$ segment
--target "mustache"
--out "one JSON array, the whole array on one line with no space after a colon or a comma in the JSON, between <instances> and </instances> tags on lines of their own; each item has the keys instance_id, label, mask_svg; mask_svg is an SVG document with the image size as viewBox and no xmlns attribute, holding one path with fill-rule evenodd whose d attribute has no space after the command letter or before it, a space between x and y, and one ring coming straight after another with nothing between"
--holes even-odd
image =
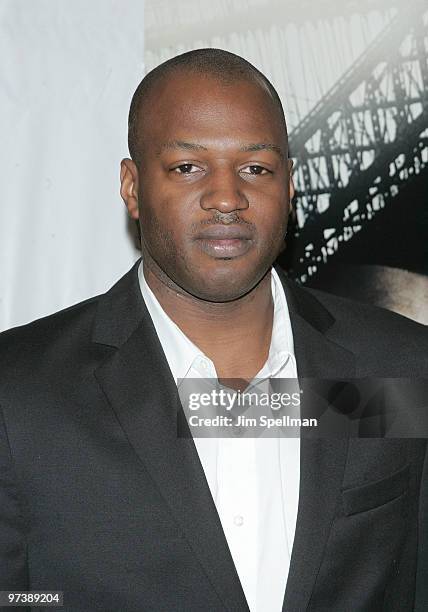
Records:
<instances>
[{"instance_id":1,"label":"mustache","mask_svg":"<svg viewBox=\"0 0 428 612\"><path fill-rule=\"evenodd\" d=\"M233 223L238 224L243 224L249 227L253 230L255 229L253 224L247 222L241 219L236 211L234 211L227 213L223 213L220 211L216 210L213 217L211 219L201 222L201 226L210 225L218 225L216 224L225 225L229 225Z\"/></svg>"}]
</instances>

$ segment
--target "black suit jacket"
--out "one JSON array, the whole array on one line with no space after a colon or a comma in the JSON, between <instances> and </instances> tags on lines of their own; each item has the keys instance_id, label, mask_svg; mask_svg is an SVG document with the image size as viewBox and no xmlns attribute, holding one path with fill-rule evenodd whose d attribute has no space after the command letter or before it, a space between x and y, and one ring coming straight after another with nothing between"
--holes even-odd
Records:
<instances>
[{"instance_id":1,"label":"black suit jacket","mask_svg":"<svg viewBox=\"0 0 428 612\"><path fill-rule=\"evenodd\" d=\"M245 612L248 608L192 438L177 439L177 390L141 294L135 265L109 292L48 317L0 335L0 589L64 590L64 612L219 611ZM296 532L283 610L345 612L411 611L414 606L417 565L418 507L426 442L422 439L353 439L321 440L301 439L301 487ZM426 376L428 348L426 328L397 315L296 286L279 270L289 304L299 376L336 377L373 376Z\"/></svg>"}]
</instances>

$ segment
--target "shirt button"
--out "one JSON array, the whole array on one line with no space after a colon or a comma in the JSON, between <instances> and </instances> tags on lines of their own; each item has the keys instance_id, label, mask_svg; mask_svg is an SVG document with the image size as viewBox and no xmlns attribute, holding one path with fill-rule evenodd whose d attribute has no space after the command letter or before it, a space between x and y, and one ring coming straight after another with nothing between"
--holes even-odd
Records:
<instances>
[{"instance_id":1,"label":"shirt button","mask_svg":"<svg viewBox=\"0 0 428 612\"><path fill-rule=\"evenodd\" d=\"M209 370L208 369L208 363L206 359L202 358L201 358L200 362L201 368L205 371Z\"/></svg>"},{"instance_id":2,"label":"shirt button","mask_svg":"<svg viewBox=\"0 0 428 612\"><path fill-rule=\"evenodd\" d=\"M243 516L239 515L236 515L233 520L235 526L242 526L244 522L244 520Z\"/></svg>"}]
</instances>

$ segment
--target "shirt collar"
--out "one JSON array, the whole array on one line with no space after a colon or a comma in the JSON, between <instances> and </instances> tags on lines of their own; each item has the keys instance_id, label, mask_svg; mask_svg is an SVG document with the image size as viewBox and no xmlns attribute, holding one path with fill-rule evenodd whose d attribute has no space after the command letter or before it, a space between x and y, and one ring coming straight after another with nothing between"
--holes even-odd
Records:
<instances>
[{"instance_id":1,"label":"shirt collar","mask_svg":"<svg viewBox=\"0 0 428 612\"><path fill-rule=\"evenodd\" d=\"M154 325L172 373L175 379L186 378L195 360L203 358L208 359L200 349L191 341L165 312L154 294L148 285L143 273L143 261L141 260L138 271L139 282L142 295ZM268 358L261 371L257 374L257 378L267 378L278 373L291 356L294 360L294 346L289 312L283 287L276 270L271 268L271 286L274 303L274 314L271 343Z\"/></svg>"},{"instance_id":2,"label":"shirt collar","mask_svg":"<svg viewBox=\"0 0 428 612\"><path fill-rule=\"evenodd\" d=\"M284 290L280 279L275 269L271 268L271 286L274 305L274 312L272 334L270 349L266 363L255 378L266 378L275 376L284 366L290 358L294 359L294 346L289 312Z\"/></svg>"}]
</instances>

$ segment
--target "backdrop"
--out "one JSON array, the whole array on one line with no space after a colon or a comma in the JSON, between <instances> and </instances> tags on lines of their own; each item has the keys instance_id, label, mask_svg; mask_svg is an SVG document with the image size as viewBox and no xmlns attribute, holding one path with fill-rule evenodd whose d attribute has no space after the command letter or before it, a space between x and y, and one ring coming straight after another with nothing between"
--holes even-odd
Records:
<instances>
[{"instance_id":1,"label":"backdrop","mask_svg":"<svg viewBox=\"0 0 428 612\"><path fill-rule=\"evenodd\" d=\"M288 234L287 249L279 261L298 282L388 308L424 323L428 323L428 107L426 95L428 88L428 5L426 0L270 0L242 0L214 2L210 0L180 0L180 11L172 11L172 0L146 0L145 41L145 60L148 69L179 52L198 47L220 47L242 55L264 72L274 84L282 99L289 127L290 148L295 170L297 224Z\"/></svg>"},{"instance_id":2,"label":"backdrop","mask_svg":"<svg viewBox=\"0 0 428 612\"><path fill-rule=\"evenodd\" d=\"M0 39L1 73L0 98L1 136L0 159L0 328L5 329L47 314L105 290L128 269L138 255L129 236L125 208L119 195L119 162L127 153L127 114L131 96L143 73L143 2L139 0L30 0L0 0Z\"/></svg>"}]
</instances>

